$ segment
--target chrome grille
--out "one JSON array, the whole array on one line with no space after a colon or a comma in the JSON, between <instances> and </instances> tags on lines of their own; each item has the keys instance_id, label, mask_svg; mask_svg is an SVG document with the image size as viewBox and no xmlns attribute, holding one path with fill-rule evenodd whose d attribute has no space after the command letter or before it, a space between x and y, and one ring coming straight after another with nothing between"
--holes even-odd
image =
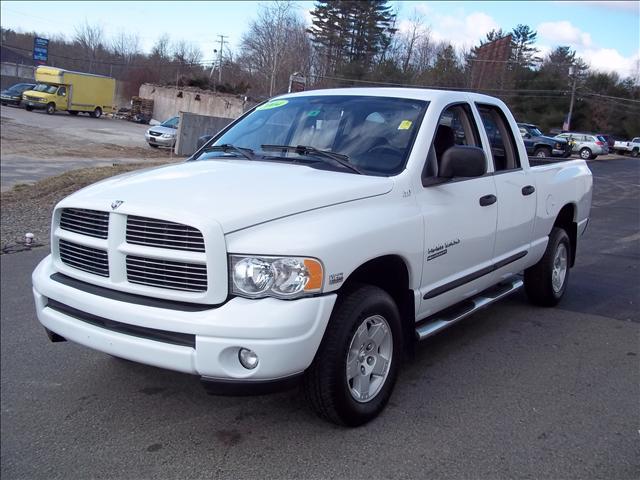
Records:
<instances>
[{"instance_id":1,"label":"chrome grille","mask_svg":"<svg viewBox=\"0 0 640 480\"><path fill-rule=\"evenodd\" d=\"M108 234L109 213L105 212L85 209L66 208L62 210L60 221L60 228L69 231L97 238L106 239Z\"/></svg>"},{"instance_id":2,"label":"chrome grille","mask_svg":"<svg viewBox=\"0 0 640 480\"><path fill-rule=\"evenodd\" d=\"M129 282L139 284L169 289L197 292L207 291L207 276L206 265L147 258L129 255L126 258L127 278Z\"/></svg>"},{"instance_id":3,"label":"chrome grille","mask_svg":"<svg viewBox=\"0 0 640 480\"><path fill-rule=\"evenodd\" d=\"M59 246L60 258L62 262L71 267L104 277L109 277L108 259L106 251L74 243L61 239L59 239Z\"/></svg>"},{"instance_id":4,"label":"chrome grille","mask_svg":"<svg viewBox=\"0 0 640 480\"><path fill-rule=\"evenodd\" d=\"M128 243L142 245L152 246L170 249L203 252L205 251L204 240L201 232L196 228L177 223L136 216L128 216L127 221L126 239Z\"/></svg>"}]
</instances>

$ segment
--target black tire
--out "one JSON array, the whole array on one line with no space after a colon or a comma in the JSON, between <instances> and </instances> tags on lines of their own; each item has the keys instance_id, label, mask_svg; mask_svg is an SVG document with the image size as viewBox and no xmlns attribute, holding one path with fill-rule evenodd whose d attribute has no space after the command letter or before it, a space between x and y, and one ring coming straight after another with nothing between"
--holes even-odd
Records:
<instances>
[{"instance_id":1,"label":"black tire","mask_svg":"<svg viewBox=\"0 0 640 480\"><path fill-rule=\"evenodd\" d=\"M54 103L48 103L46 107L46 113L50 115L52 115L55 113L56 109L56 107Z\"/></svg>"},{"instance_id":2,"label":"black tire","mask_svg":"<svg viewBox=\"0 0 640 480\"><path fill-rule=\"evenodd\" d=\"M540 306L551 307L558 304L565 292L569 279L570 273L571 243L568 235L564 229L554 227L551 232L546 250L543 256L537 264L525 270L524 275L524 284L526 293L529 299L532 303ZM566 272L562 281L560 288L554 286L554 262L556 259L556 254L563 245L566 253Z\"/></svg>"},{"instance_id":3,"label":"black tire","mask_svg":"<svg viewBox=\"0 0 640 480\"><path fill-rule=\"evenodd\" d=\"M544 158L551 157L552 155L552 150L547 147L537 147L534 152L534 156L540 158Z\"/></svg>"},{"instance_id":4,"label":"black tire","mask_svg":"<svg viewBox=\"0 0 640 480\"><path fill-rule=\"evenodd\" d=\"M155 144L149 143L149 146L153 148L159 148L159 145Z\"/></svg>"},{"instance_id":5,"label":"black tire","mask_svg":"<svg viewBox=\"0 0 640 480\"><path fill-rule=\"evenodd\" d=\"M68 111L69 114L73 116L77 116L79 112L77 111Z\"/></svg>"},{"instance_id":6,"label":"black tire","mask_svg":"<svg viewBox=\"0 0 640 480\"><path fill-rule=\"evenodd\" d=\"M391 395L399 370L399 366L402 356L402 330L400 316L397 306L389 294L378 287L361 285L339 296L320 346L312 363L305 373L304 388L307 399L319 416L336 424L351 426L361 425L375 418L385 407ZM347 378L347 357L352 341L359 327L374 316L383 318L390 328L386 331L391 334L392 351L389 362L383 382L370 399L359 402L354 399ZM374 350L380 350L374 344ZM365 354L361 348L360 353Z\"/></svg>"},{"instance_id":7,"label":"black tire","mask_svg":"<svg viewBox=\"0 0 640 480\"><path fill-rule=\"evenodd\" d=\"M27 111L33 111L33 107L32 107L28 105L26 105L25 108Z\"/></svg>"},{"instance_id":8,"label":"black tire","mask_svg":"<svg viewBox=\"0 0 640 480\"><path fill-rule=\"evenodd\" d=\"M591 150L589 148L585 147L581 149L579 153L580 158L581 158L584 160L592 159L593 155Z\"/></svg>"},{"instance_id":9,"label":"black tire","mask_svg":"<svg viewBox=\"0 0 640 480\"><path fill-rule=\"evenodd\" d=\"M639 154L639 148L638 150L637 148L632 150L631 155L633 158L637 158Z\"/></svg>"},{"instance_id":10,"label":"black tire","mask_svg":"<svg viewBox=\"0 0 640 480\"><path fill-rule=\"evenodd\" d=\"M89 114L94 118L100 118L102 115L102 111L100 107L96 107L94 111Z\"/></svg>"}]
</instances>

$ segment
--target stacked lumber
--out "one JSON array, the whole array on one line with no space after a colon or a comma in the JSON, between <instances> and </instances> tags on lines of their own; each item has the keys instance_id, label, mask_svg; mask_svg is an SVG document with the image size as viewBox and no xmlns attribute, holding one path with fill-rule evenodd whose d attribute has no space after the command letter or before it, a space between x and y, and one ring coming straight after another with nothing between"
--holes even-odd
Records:
<instances>
[{"instance_id":1,"label":"stacked lumber","mask_svg":"<svg viewBox=\"0 0 640 480\"><path fill-rule=\"evenodd\" d=\"M153 115L153 107L154 103L153 99L144 98L137 96L133 96L131 102L130 120L140 123L148 123Z\"/></svg>"}]
</instances>

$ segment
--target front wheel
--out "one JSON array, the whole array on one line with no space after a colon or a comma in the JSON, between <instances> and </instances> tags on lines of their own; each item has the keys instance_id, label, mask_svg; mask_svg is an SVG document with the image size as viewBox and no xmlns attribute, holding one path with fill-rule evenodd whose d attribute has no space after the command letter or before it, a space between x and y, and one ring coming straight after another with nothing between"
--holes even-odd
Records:
<instances>
[{"instance_id":1,"label":"front wheel","mask_svg":"<svg viewBox=\"0 0 640 480\"><path fill-rule=\"evenodd\" d=\"M571 248L569 237L564 229L554 227L551 232L546 250L543 256L537 264L525 270L524 277L525 291L530 301L537 305L550 307L558 304L565 292L568 283L570 270Z\"/></svg>"},{"instance_id":2,"label":"front wheel","mask_svg":"<svg viewBox=\"0 0 640 480\"><path fill-rule=\"evenodd\" d=\"M55 104L53 103L49 103L46 108L46 113L50 115L54 114L56 110Z\"/></svg>"},{"instance_id":3,"label":"front wheel","mask_svg":"<svg viewBox=\"0 0 640 480\"><path fill-rule=\"evenodd\" d=\"M324 337L312 364L305 374L304 389L310 404L321 417L338 424L352 426L362 425L376 417L385 407L391 395L398 374L402 348L402 331L399 311L394 301L388 293L377 287L364 285L340 296L335 306Z\"/></svg>"},{"instance_id":4,"label":"front wheel","mask_svg":"<svg viewBox=\"0 0 640 480\"><path fill-rule=\"evenodd\" d=\"M639 149L635 148L637 149L632 150L631 155L633 158L637 158L639 154Z\"/></svg>"},{"instance_id":5,"label":"front wheel","mask_svg":"<svg viewBox=\"0 0 640 480\"><path fill-rule=\"evenodd\" d=\"M543 147L536 149L534 153L534 156L538 158L544 158L551 157L552 153L550 149Z\"/></svg>"},{"instance_id":6,"label":"front wheel","mask_svg":"<svg viewBox=\"0 0 640 480\"><path fill-rule=\"evenodd\" d=\"M32 107L28 105L26 106L25 107L26 111L33 111L33 107Z\"/></svg>"}]
</instances>

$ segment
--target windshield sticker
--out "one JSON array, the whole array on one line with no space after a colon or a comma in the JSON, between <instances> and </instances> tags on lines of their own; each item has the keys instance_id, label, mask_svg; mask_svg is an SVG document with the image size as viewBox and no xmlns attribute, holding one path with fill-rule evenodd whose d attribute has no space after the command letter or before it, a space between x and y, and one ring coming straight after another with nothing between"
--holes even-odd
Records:
<instances>
[{"instance_id":1,"label":"windshield sticker","mask_svg":"<svg viewBox=\"0 0 640 480\"><path fill-rule=\"evenodd\" d=\"M314 117L319 115L320 111L321 110L313 110L309 112L308 112L307 116L310 117Z\"/></svg>"},{"instance_id":2,"label":"windshield sticker","mask_svg":"<svg viewBox=\"0 0 640 480\"><path fill-rule=\"evenodd\" d=\"M407 120L403 120L398 127L398 130L406 130L410 129L412 125L412 121Z\"/></svg>"},{"instance_id":3,"label":"windshield sticker","mask_svg":"<svg viewBox=\"0 0 640 480\"><path fill-rule=\"evenodd\" d=\"M269 102L256 108L256 110L266 110L280 107L286 105L288 102L288 100L275 100L270 102Z\"/></svg>"}]
</instances>

